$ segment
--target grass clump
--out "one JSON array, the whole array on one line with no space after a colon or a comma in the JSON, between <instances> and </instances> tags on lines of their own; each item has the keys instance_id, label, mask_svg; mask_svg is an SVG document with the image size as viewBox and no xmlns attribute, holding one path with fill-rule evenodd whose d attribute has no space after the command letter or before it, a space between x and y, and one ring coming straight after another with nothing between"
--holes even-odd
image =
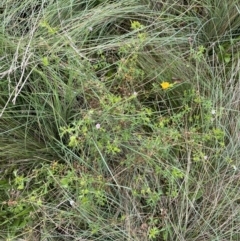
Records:
<instances>
[{"instance_id":1,"label":"grass clump","mask_svg":"<svg viewBox=\"0 0 240 241\"><path fill-rule=\"evenodd\" d=\"M238 69L239 11L236 1L201 1L107 1L52 1L46 2L4 0L0 12L2 23L0 34L1 47L0 92L1 117L0 122L1 201L0 218L0 235L3 240L177 240L238 240L240 236L239 221L239 110L239 78ZM221 8L226 13L222 19Z\"/></svg>"}]
</instances>

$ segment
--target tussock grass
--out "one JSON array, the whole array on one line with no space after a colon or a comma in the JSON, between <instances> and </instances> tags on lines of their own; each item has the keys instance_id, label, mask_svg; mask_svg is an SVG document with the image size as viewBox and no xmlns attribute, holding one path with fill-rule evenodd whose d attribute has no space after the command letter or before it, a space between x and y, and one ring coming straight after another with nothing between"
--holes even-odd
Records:
<instances>
[{"instance_id":1,"label":"tussock grass","mask_svg":"<svg viewBox=\"0 0 240 241\"><path fill-rule=\"evenodd\" d=\"M239 13L237 1L157 1L61 1L28 1L3 0L0 15L2 24L0 31L0 93L0 146L1 180L0 237L5 240L164 240L200 241L207 240L240 240L239 220L239 107ZM170 86L165 89L160 86L165 82Z\"/></svg>"}]
</instances>

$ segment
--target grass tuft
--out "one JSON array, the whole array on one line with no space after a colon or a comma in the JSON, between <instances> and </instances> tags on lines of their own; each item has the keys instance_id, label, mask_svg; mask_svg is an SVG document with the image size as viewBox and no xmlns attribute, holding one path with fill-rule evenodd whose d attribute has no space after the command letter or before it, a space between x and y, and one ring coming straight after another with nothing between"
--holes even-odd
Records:
<instances>
[{"instance_id":1,"label":"grass tuft","mask_svg":"<svg viewBox=\"0 0 240 241\"><path fill-rule=\"evenodd\" d=\"M240 239L239 216L240 212L239 185L239 91L239 51L240 27L238 2L234 0L174 1L101 0L67 1L3 0L0 6L0 80L0 191L0 238L4 240L120 240L157 240L164 241L179 240L183 241L226 240L236 241Z\"/></svg>"}]
</instances>

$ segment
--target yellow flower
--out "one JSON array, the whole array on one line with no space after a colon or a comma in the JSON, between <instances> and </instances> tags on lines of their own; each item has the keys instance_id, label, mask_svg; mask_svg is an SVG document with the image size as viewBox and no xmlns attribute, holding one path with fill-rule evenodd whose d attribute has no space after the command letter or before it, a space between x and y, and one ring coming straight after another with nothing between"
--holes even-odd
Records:
<instances>
[{"instance_id":1,"label":"yellow flower","mask_svg":"<svg viewBox=\"0 0 240 241\"><path fill-rule=\"evenodd\" d=\"M160 84L163 90L167 89L171 87L172 87L172 83L171 85L169 82L163 82Z\"/></svg>"}]
</instances>

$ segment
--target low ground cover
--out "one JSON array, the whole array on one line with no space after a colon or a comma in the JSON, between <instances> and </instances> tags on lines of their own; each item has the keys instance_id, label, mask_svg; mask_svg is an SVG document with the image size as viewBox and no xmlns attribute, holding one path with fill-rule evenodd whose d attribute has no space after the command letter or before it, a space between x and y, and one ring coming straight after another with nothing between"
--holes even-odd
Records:
<instances>
[{"instance_id":1,"label":"low ground cover","mask_svg":"<svg viewBox=\"0 0 240 241\"><path fill-rule=\"evenodd\" d=\"M0 30L0 172L0 237L4 240L145 240L217 241L230 240L235 241L240 239L239 158L240 118L239 95L240 91L239 70L240 14L239 3L233 0L175 1L139 1L135 0L105 1L90 0L82 1L65 1L3 0L0 10L1 25Z\"/></svg>"}]
</instances>

